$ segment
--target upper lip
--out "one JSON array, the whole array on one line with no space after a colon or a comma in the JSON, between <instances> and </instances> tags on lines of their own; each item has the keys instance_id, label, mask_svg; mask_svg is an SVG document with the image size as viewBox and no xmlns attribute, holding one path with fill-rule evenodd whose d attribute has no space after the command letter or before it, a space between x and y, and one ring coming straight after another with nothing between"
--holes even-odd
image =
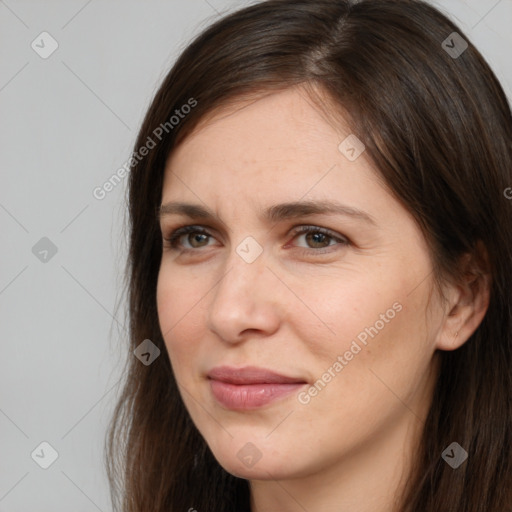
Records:
<instances>
[{"instance_id":1,"label":"upper lip","mask_svg":"<svg viewBox=\"0 0 512 512\"><path fill-rule=\"evenodd\" d=\"M218 366L209 371L207 378L233 384L253 384L276 383L280 384L297 383L306 383L304 379L286 376L264 368L249 366L238 368L226 366Z\"/></svg>"}]
</instances>

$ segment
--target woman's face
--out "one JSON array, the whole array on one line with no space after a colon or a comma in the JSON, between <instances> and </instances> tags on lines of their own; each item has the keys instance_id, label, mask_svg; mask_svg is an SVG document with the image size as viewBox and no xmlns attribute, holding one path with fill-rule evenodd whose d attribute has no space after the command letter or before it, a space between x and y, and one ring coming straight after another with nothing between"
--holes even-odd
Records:
<instances>
[{"instance_id":1,"label":"woman's face","mask_svg":"<svg viewBox=\"0 0 512 512\"><path fill-rule=\"evenodd\" d=\"M301 89L289 89L215 117L195 130L172 155L167 164L163 188L161 226L164 239L183 226L196 226L195 230L177 237L174 244L164 243L157 292L158 317L168 353L187 411L219 462L228 472L247 479L282 479L308 475L349 463L353 471L363 459L378 465L380 458L401 457L407 439L426 417L435 376L432 359L443 318L437 296L433 296L431 315L426 312L433 275L426 243L412 217L384 187L363 152L350 139L339 147L351 130L333 129ZM254 366L289 378L276 379L257 371L210 373L220 366L236 370Z\"/></svg>"}]
</instances>

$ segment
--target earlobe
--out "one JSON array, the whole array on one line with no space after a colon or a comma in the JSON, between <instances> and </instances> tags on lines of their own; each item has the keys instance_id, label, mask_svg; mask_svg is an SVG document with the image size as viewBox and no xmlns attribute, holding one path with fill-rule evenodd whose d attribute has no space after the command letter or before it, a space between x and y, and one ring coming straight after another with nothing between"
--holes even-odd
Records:
<instances>
[{"instance_id":1,"label":"earlobe","mask_svg":"<svg viewBox=\"0 0 512 512\"><path fill-rule=\"evenodd\" d=\"M445 315L441 329L438 334L436 348L449 351L458 349L466 342L477 329L483 320L488 309L490 301L491 277L490 273L483 273L489 268L474 267L466 272L465 282L455 287L457 291L449 307L449 312ZM474 265L474 260L465 258L466 265ZM488 261L484 256L484 261Z\"/></svg>"}]
</instances>

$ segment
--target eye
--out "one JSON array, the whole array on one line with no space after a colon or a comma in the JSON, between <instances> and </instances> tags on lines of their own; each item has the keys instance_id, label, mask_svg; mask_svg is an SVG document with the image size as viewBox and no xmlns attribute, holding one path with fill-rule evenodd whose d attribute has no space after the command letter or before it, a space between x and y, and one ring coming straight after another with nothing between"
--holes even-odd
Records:
<instances>
[{"instance_id":1,"label":"eye","mask_svg":"<svg viewBox=\"0 0 512 512\"><path fill-rule=\"evenodd\" d=\"M205 244L212 235L203 228L199 226L184 226L172 232L170 236L163 239L171 249L177 249L182 246L186 251L208 246ZM189 246L186 245L188 242Z\"/></svg>"},{"instance_id":2,"label":"eye","mask_svg":"<svg viewBox=\"0 0 512 512\"><path fill-rule=\"evenodd\" d=\"M327 252L331 252L330 247L338 245L344 246L349 245L349 241L344 237L327 229L315 226L301 226L292 232L294 240L304 238L306 245L297 246L309 254L315 254ZM164 237L164 241L168 247L174 250L180 250L183 252L190 252L213 244L208 243L213 237L207 230L200 226L189 225L181 227L172 232L168 237Z\"/></svg>"},{"instance_id":3,"label":"eye","mask_svg":"<svg viewBox=\"0 0 512 512\"><path fill-rule=\"evenodd\" d=\"M301 238L305 240L306 244L305 248L313 250L308 252L320 253L325 252L329 252L331 251L323 251L317 249L324 249L331 246L340 245L344 246L349 244L348 240L344 237L341 236L326 229L315 226L302 226L293 232L296 236L293 238L301 239Z\"/></svg>"}]
</instances>

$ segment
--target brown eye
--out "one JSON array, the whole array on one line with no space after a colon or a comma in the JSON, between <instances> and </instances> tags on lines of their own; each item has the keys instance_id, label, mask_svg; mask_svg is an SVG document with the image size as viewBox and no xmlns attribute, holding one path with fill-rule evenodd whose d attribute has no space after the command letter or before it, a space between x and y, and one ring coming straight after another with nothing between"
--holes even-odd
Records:
<instances>
[{"instance_id":1,"label":"brown eye","mask_svg":"<svg viewBox=\"0 0 512 512\"><path fill-rule=\"evenodd\" d=\"M322 228L313 226L303 226L295 232L295 238L299 239L303 237L307 245L298 246L308 249L323 249L331 246L340 245L348 245L349 243L346 238Z\"/></svg>"},{"instance_id":2,"label":"brown eye","mask_svg":"<svg viewBox=\"0 0 512 512\"><path fill-rule=\"evenodd\" d=\"M213 236L202 228L197 226L184 226L184 227L177 229L168 237L164 238L165 242L173 249L180 249L184 251L198 249L208 246L208 240Z\"/></svg>"},{"instance_id":3,"label":"brown eye","mask_svg":"<svg viewBox=\"0 0 512 512\"><path fill-rule=\"evenodd\" d=\"M193 247L201 247L205 245L204 242L208 240L208 236L203 233L191 233L186 235L186 239L190 244Z\"/></svg>"},{"instance_id":4,"label":"brown eye","mask_svg":"<svg viewBox=\"0 0 512 512\"><path fill-rule=\"evenodd\" d=\"M322 248L330 245L329 241L333 238L323 233L306 233L305 238L312 248Z\"/></svg>"}]
</instances>

